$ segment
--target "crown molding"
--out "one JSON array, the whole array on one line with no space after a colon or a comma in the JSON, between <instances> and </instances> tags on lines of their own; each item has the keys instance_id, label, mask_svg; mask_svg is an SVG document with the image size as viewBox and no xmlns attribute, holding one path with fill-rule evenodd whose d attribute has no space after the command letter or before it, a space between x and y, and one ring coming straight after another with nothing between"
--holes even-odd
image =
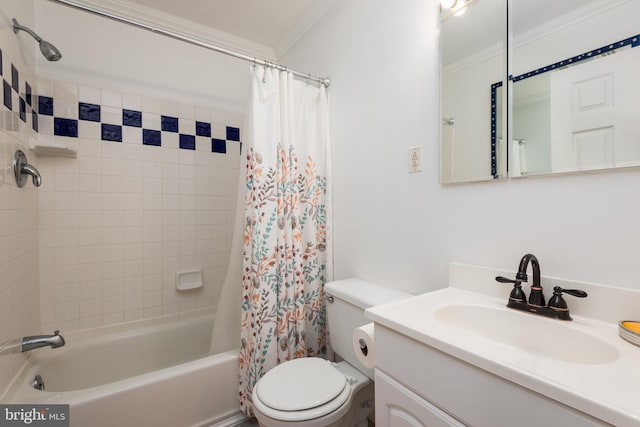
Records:
<instances>
[{"instance_id":1,"label":"crown molding","mask_svg":"<svg viewBox=\"0 0 640 427\"><path fill-rule=\"evenodd\" d=\"M282 58L294 44L318 22L334 4L340 0L317 0L310 9L296 24L274 47L274 52L277 58Z\"/></svg>"},{"instance_id":2,"label":"crown molding","mask_svg":"<svg viewBox=\"0 0 640 427\"><path fill-rule=\"evenodd\" d=\"M268 47L228 33L223 31L168 14L128 0L73 0L79 5L83 5L118 16L138 21L145 24L179 34L227 49L237 51L246 55L271 61L276 61L274 50ZM59 3L55 0L50 0L63 6L65 3Z\"/></svg>"},{"instance_id":3,"label":"crown molding","mask_svg":"<svg viewBox=\"0 0 640 427\"><path fill-rule=\"evenodd\" d=\"M513 38L514 45L514 49L518 48L542 38L549 36L551 34L559 32L580 22L591 18L604 12L618 7L633 0L619 0L615 1L607 0L601 0L592 2L587 5L576 10L572 13L561 16L536 27Z\"/></svg>"}]
</instances>

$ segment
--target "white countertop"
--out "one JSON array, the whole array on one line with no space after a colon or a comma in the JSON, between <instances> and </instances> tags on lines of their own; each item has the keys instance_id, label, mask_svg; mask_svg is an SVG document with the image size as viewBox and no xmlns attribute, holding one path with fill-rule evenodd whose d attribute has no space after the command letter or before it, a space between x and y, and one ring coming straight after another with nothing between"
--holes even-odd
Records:
<instances>
[{"instance_id":1,"label":"white countertop","mask_svg":"<svg viewBox=\"0 0 640 427\"><path fill-rule=\"evenodd\" d=\"M569 322L557 320L506 308L507 299L451 287L366 310L366 317L377 323L524 387L609 423L619 426L640 426L640 348L625 341L619 337L617 324L571 314L574 320ZM461 329L438 320L434 314L439 308L452 305L482 306L497 310L506 310L521 316L532 316L546 334L553 333L554 328L569 328L566 333L587 334L612 348L619 355L604 363L575 363L530 352L518 347L496 342L482 335ZM533 327L521 331L523 336L530 335L530 340L543 340L547 338Z\"/></svg>"}]
</instances>

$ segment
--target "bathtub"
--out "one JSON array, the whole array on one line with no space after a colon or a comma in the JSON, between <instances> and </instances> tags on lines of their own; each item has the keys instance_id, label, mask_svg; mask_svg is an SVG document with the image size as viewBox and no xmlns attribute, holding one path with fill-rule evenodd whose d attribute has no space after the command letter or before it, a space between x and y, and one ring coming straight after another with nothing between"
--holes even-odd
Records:
<instances>
[{"instance_id":1,"label":"bathtub","mask_svg":"<svg viewBox=\"0 0 640 427\"><path fill-rule=\"evenodd\" d=\"M8 398L2 399L9 403L50 404L62 403L70 405L70 423L71 427L154 426L179 427L186 426L230 426L245 419L239 411L238 394L238 359L237 350L208 356L214 317L207 315L75 341L72 335L65 337L67 345L51 351L48 347L32 351L29 361L10 390ZM30 385L36 375L42 376L46 391L37 390Z\"/></svg>"}]
</instances>

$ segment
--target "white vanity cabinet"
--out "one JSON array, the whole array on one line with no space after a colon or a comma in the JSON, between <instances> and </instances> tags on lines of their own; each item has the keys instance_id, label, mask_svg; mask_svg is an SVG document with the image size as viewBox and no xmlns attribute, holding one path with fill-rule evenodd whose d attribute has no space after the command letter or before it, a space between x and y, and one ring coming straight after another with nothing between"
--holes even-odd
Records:
<instances>
[{"instance_id":1,"label":"white vanity cabinet","mask_svg":"<svg viewBox=\"0 0 640 427\"><path fill-rule=\"evenodd\" d=\"M465 426L432 404L379 370L375 371L376 417L376 425L400 427L463 427Z\"/></svg>"},{"instance_id":2,"label":"white vanity cabinet","mask_svg":"<svg viewBox=\"0 0 640 427\"><path fill-rule=\"evenodd\" d=\"M414 426L437 427L462 426L467 425L477 427L537 427L542 426L599 427L611 425L518 385L376 323L376 380L375 384L376 400L376 427L405 427Z\"/></svg>"}]
</instances>

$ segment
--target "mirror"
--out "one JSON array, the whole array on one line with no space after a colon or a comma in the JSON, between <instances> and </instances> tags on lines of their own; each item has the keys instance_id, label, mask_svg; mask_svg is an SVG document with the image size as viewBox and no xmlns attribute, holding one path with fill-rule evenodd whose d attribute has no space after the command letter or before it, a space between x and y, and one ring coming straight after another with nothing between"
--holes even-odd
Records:
<instances>
[{"instance_id":1,"label":"mirror","mask_svg":"<svg viewBox=\"0 0 640 427\"><path fill-rule=\"evenodd\" d=\"M511 43L511 84L512 97L509 154L509 177L594 170L640 165L640 80L637 75L640 67L639 31L640 2L632 0L564 0L560 2L552 0L509 0Z\"/></svg>"},{"instance_id":2,"label":"mirror","mask_svg":"<svg viewBox=\"0 0 640 427\"><path fill-rule=\"evenodd\" d=\"M441 15L441 140L440 183L456 183L546 174L563 173L640 166L640 80L636 77L640 64L640 26L635 22L640 14L640 1L634 0L479 0L471 1L457 0L457 5L467 12L459 16L454 9L443 9ZM506 34L507 2L509 6L509 72L506 71Z\"/></svg>"},{"instance_id":3,"label":"mirror","mask_svg":"<svg viewBox=\"0 0 640 427\"><path fill-rule=\"evenodd\" d=\"M506 93L506 65L507 5L506 0L480 0L470 1L458 0L453 9L442 9L440 24L441 56L441 118L440 183L451 183L490 180L506 177L506 147L504 142L506 133Z\"/></svg>"}]
</instances>

